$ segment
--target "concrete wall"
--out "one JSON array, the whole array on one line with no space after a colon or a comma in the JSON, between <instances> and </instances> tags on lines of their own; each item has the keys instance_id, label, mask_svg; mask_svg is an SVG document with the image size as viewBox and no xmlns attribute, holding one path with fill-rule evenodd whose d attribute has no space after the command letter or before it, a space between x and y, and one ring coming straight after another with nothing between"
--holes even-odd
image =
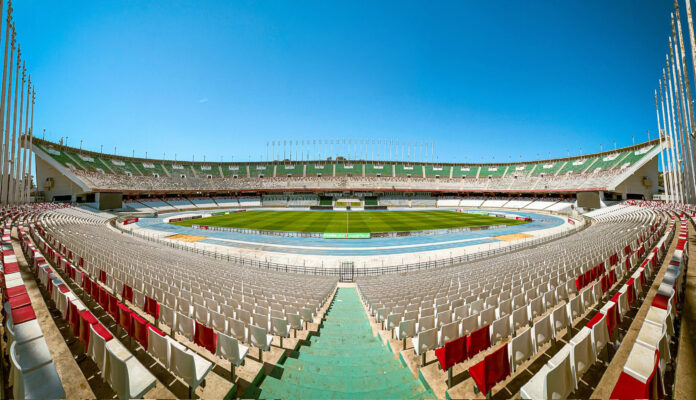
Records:
<instances>
[{"instance_id":1,"label":"concrete wall","mask_svg":"<svg viewBox=\"0 0 696 400\"><path fill-rule=\"evenodd\" d=\"M652 200L652 195L658 193L658 159L656 157L649 161L623 182L616 187L615 191L621 193L623 198L625 199L627 193L636 194L640 194L644 195L646 200ZM644 176L650 182L650 186L644 186L643 181Z\"/></svg>"},{"instance_id":2,"label":"concrete wall","mask_svg":"<svg viewBox=\"0 0 696 400\"><path fill-rule=\"evenodd\" d=\"M55 168L39 157L34 158L36 162L37 186L39 192L44 192L44 199L50 201L56 196L70 195L73 202L75 199L76 195L85 193L82 188L69 179ZM53 187L49 189L45 186L47 178L52 178L54 183Z\"/></svg>"}]
</instances>

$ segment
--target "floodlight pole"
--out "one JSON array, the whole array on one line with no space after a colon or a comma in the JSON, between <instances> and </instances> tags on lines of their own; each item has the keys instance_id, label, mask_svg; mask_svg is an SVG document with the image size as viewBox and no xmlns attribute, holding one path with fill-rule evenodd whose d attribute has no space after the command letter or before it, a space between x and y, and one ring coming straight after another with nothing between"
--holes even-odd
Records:
<instances>
[{"instance_id":1,"label":"floodlight pole","mask_svg":"<svg viewBox=\"0 0 696 400\"><path fill-rule=\"evenodd\" d=\"M12 33L9 69L9 73L7 97L6 109L4 143L3 158L2 181L1 194L0 202L7 204L8 200L7 185L7 177L9 165L9 157L8 150L10 137L10 118L11 108L10 104L11 100L12 84L12 78L13 70L12 66L14 61L15 39L16 34L13 25L12 28Z\"/></svg>"}]
</instances>

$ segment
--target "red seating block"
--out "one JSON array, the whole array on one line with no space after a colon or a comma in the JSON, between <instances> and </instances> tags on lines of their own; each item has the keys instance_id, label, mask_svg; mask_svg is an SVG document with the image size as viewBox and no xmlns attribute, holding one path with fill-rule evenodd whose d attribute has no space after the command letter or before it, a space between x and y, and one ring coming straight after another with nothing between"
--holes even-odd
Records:
<instances>
[{"instance_id":1,"label":"red seating block","mask_svg":"<svg viewBox=\"0 0 696 400\"><path fill-rule=\"evenodd\" d=\"M665 296L661 294L656 294L651 304L652 306L660 308L666 310L668 309L669 300L670 299Z\"/></svg>"},{"instance_id":2,"label":"red seating block","mask_svg":"<svg viewBox=\"0 0 696 400\"><path fill-rule=\"evenodd\" d=\"M466 348L467 336L463 336L446 343L444 347L435 350L435 353L440 363L442 369L446 371L447 370L458 363L465 361L468 358Z\"/></svg>"},{"instance_id":3,"label":"red seating block","mask_svg":"<svg viewBox=\"0 0 696 400\"><path fill-rule=\"evenodd\" d=\"M138 315L134 313L132 315L132 321L133 331L132 335L136 341L142 345L146 350L148 346L148 333L147 326L149 325L147 321Z\"/></svg>"},{"instance_id":4,"label":"red seating block","mask_svg":"<svg viewBox=\"0 0 696 400\"><path fill-rule=\"evenodd\" d=\"M597 313L586 325L587 327L591 329L594 325L598 323L604 315L601 313Z\"/></svg>"},{"instance_id":5,"label":"red seating block","mask_svg":"<svg viewBox=\"0 0 696 400\"><path fill-rule=\"evenodd\" d=\"M216 335L212 328L203 325L196 321L195 324L194 339L194 343L209 350L211 353L215 354L216 346Z\"/></svg>"},{"instance_id":6,"label":"red seating block","mask_svg":"<svg viewBox=\"0 0 696 400\"><path fill-rule=\"evenodd\" d=\"M145 296L144 311L146 313L152 316L157 320L159 316L160 307L156 300L149 297L150 296Z\"/></svg>"},{"instance_id":7,"label":"red seating block","mask_svg":"<svg viewBox=\"0 0 696 400\"><path fill-rule=\"evenodd\" d=\"M467 353L468 357L472 357L482 351L490 347L489 324L477 330L472 332L467 338Z\"/></svg>"},{"instance_id":8,"label":"red seating block","mask_svg":"<svg viewBox=\"0 0 696 400\"><path fill-rule=\"evenodd\" d=\"M122 304L118 304L118 325L126 331L128 335L132 336L132 311Z\"/></svg>"},{"instance_id":9,"label":"red seating block","mask_svg":"<svg viewBox=\"0 0 696 400\"><path fill-rule=\"evenodd\" d=\"M622 372L609 398L623 400L646 399L653 399L655 400L664 398L664 389L662 386L662 380L658 377L656 378L659 366L659 356L656 357L654 369L647 381L644 383L628 374L624 372ZM658 355L660 354L656 351Z\"/></svg>"},{"instance_id":10,"label":"red seating block","mask_svg":"<svg viewBox=\"0 0 696 400\"><path fill-rule=\"evenodd\" d=\"M508 354L508 346L505 344L498 349L485 357L484 360L469 368L469 373L473 379L476 385L483 394L487 396L490 389L510 375L510 368Z\"/></svg>"},{"instance_id":11,"label":"red seating block","mask_svg":"<svg viewBox=\"0 0 696 400\"><path fill-rule=\"evenodd\" d=\"M98 323L98 321L88 310L84 310L80 312L79 340L83 343L85 352L88 348L90 333L90 326Z\"/></svg>"},{"instance_id":12,"label":"red seating block","mask_svg":"<svg viewBox=\"0 0 696 400\"><path fill-rule=\"evenodd\" d=\"M107 312L110 314L115 321L118 321L119 313L119 307L120 303L114 295L108 294L108 301L109 303Z\"/></svg>"},{"instance_id":13,"label":"red seating block","mask_svg":"<svg viewBox=\"0 0 696 400\"><path fill-rule=\"evenodd\" d=\"M105 342L109 342L112 338L113 340L113 335L101 324L95 324L94 327L95 332L105 340Z\"/></svg>"},{"instance_id":14,"label":"red seating block","mask_svg":"<svg viewBox=\"0 0 696 400\"><path fill-rule=\"evenodd\" d=\"M18 308L23 306L30 305L31 301L28 294L26 293L12 297L9 300L11 310L12 309Z\"/></svg>"},{"instance_id":15,"label":"red seating block","mask_svg":"<svg viewBox=\"0 0 696 400\"><path fill-rule=\"evenodd\" d=\"M36 316L31 304L20 307L11 310L13 322L14 325L18 325L25 322L36 319Z\"/></svg>"},{"instance_id":16,"label":"red seating block","mask_svg":"<svg viewBox=\"0 0 696 400\"><path fill-rule=\"evenodd\" d=\"M125 285L124 283L123 287L122 294L123 299L127 300L132 303L133 303L133 290L129 285Z\"/></svg>"}]
</instances>

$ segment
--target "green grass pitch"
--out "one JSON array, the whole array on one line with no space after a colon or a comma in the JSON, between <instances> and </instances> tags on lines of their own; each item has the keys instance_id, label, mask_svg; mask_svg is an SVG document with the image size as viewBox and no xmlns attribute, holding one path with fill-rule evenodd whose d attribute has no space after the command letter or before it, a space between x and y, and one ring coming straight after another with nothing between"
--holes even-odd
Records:
<instances>
[{"instance_id":1,"label":"green grass pitch","mask_svg":"<svg viewBox=\"0 0 696 400\"><path fill-rule=\"evenodd\" d=\"M522 221L472 214L441 210L407 211L355 211L345 212L323 211L275 211L258 210L177 222L172 223L181 226L201 225L268 230L304 232L339 232L339 233L412 231L505 224L506 225L515 225L527 223Z\"/></svg>"}]
</instances>

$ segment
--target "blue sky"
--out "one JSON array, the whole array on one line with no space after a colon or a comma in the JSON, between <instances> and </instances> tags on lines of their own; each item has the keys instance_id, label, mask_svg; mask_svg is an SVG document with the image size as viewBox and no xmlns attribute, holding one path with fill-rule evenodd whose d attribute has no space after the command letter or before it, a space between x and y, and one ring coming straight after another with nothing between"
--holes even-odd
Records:
<instances>
[{"instance_id":1,"label":"blue sky","mask_svg":"<svg viewBox=\"0 0 696 400\"><path fill-rule=\"evenodd\" d=\"M433 141L439 161L501 161L557 157L609 148L647 139L646 129L655 137L656 125L653 95L664 62L671 1L480 1L422 2L402 1L67 1L25 0L14 4L18 37L37 88L34 133L52 141L68 135L69 144L99 151L135 154L181 159L236 160L266 158L266 143L272 140L355 139L414 141Z\"/></svg>"}]
</instances>

